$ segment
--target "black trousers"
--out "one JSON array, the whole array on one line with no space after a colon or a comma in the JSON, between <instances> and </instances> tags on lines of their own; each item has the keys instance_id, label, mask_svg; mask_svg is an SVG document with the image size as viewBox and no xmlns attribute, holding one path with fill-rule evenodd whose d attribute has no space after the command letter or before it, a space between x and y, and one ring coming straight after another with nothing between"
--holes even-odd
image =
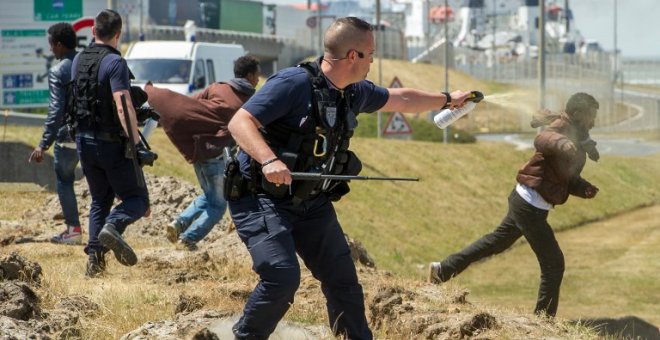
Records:
<instances>
[{"instance_id":1,"label":"black trousers","mask_svg":"<svg viewBox=\"0 0 660 340\"><path fill-rule=\"evenodd\" d=\"M560 287L565 267L563 254L557 242L553 231L547 221L548 211L537 208L524 201L514 189L508 198L509 208L507 215L493 232L485 235L459 252L451 255L442 261L440 277L442 281L446 281L462 272L472 263L495 254L501 253L512 245L521 236L525 237L537 257L541 271L540 284L537 302L534 312L538 314L544 314L554 317L557 311Z\"/></svg>"},{"instance_id":2,"label":"black trousers","mask_svg":"<svg viewBox=\"0 0 660 340\"><path fill-rule=\"evenodd\" d=\"M123 143L83 137L82 134L77 136L77 148L83 172L86 178L92 200L89 215L89 239L84 253L104 253L108 251L98 240L98 236L105 223L113 223L120 234L124 233L128 225L143 217L149 206L149 197L147 188L138 187L138 180L132 162L125 157L125 149ZM120 202L112 209L115 197L119 197Z\"/></svg>"},{"instance_id":3,"label":"black trousers","mask_svg":"<svg viewBox=\"0 0 660 340\"><path fill-rule=\"evenodd\" d=\"M297 254L319 282L326 301L329 324L336 336L343 336L352 340L373 340L365 314L364 296L344 233L339 223L332 203L323 195L304 201L299 205L294 205L290 199L277 199L262 193L254 195L248 194L237 200L228 202L238 235L247 247L253 262L253 269L259 276L260 280L245 305L242 316L232 329L237 339L268 339L293 302L300 280L300 269Z\"/></svg>"}]
</instances>

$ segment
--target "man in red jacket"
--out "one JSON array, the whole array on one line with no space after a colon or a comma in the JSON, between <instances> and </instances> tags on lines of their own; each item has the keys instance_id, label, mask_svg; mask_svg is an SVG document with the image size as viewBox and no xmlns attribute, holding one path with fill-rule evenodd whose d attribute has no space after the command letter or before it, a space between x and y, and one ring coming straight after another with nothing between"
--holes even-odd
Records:
<instances>
[{"instance_id":1,"label":"man in red jacket","mask_svg":"<svg viewBox=\"0 0 660 340\"><path fill-rule=\"evenodd\" d=\"M536 151L529 161L519 170L516 179L518 183L510 195L508 213L499 226L492 232L486 235L457 253L451 255L441 262L432 262L429 267L429 280L433 283L445 282L463 271L472 263L506 250L521 236L525 237L538 259L541 271L541 277L535 313L554 317L557 311L560 287L564 271L564 257L551 227L547 222L548 211L554 206L565 203L569 194L584 198L594 198L598 192L598 188L582 178L580 174L585 164L587 155L594 161L598 161L599 155L595 147L596 143L589 138L589 130L593 127L599 105L592 95L584 93L575 93L567 102L565 112L559 113L543 112L541 119L535 118L532 122L532 127L549 126L535 138L534 144Z\"/></svg>"},{"instance_id":2,"label":"man in red jacket","mask_svg":"<svg viewBox=\"0 0 660 340\"><path fill-rule=\"evenodd\" d=\"M221 219L226 209L227 204L223 197L223 178L225 161L222 157L223 147L236 144L227 129L227 124L234 114L255 91L255 87L258 83L260 72L258 60L250 56L242 56L234 62L234 78L226 82L215 83L193 97L189 97L164 89L160 89L149 84L144 88L149 97L149 103L161 116L159 122L168 137L188 162L193 164L197 178L203 191L178 217L167 226L167 238L173 243L177 242L186 249L193 250L197 248L196 243L203 239Z\"/></svg>"}]
</instances>

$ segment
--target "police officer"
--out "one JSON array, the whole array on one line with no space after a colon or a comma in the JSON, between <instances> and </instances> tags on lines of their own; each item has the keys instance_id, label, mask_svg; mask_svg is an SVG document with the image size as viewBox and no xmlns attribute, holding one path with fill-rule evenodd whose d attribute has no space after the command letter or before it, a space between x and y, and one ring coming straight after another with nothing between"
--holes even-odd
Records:
<instances>
[{"instance_id":1,"label":"police officer","mask_svg":"<svg viewBox=\"0 0 660 340\"><path fill-rule=\"evenodd\" d=\"M146 186L141 187L132 160L126 157L126 143L133 143L143 155L146 151L137 137L128 141L128 133L120 98L122 94L126 97L130 122L134 136L139 136L137 129L136 116L130 93L130 72L125 61L117 49L123 21L118 13L107 8L97 15L92 29L95 41L77 55L73 62L72 73L74 83L76 140L80 160L89 188L92 199L89 220L89 240L85 249L88 259L85 276L94 277L104 272L106 265L104 254L111 249L121 265L131 266L137 264L137 255L121 236L128 225L145 215L149 207L149 198ZM116 195L121 201L115 208L111 210Z\"/></svg>"},{"instance_id":2,"label":"police officer","mask_svg":"<svg viewBox=\"0 0 660 340\"><path fill-rule=\"evenodd\" d=\"M354 154L348 150L349 139L356 124L355 113L380 111L417 112L441 108L451 100L452 105L461 106L470 92L431 93L409 88L385 89L365 80L375 51L373 26L353 16L336 20L327 30L324 38L325 54L314 62L283 70L271 76L264 86L238 111L229 123L229 129L242 150L238 157L246 189L239 198L229 201L229 207L239 235L251 254L253 267L260 279L245 305L242 316L232 329L238 339L267 339L288 309L299 285L300 273L296 252L319 281L326 299L330 326L336 335L354 339L372 339L365 315L363 293L349 249L331 201L348 192L347 184L323 181L313 182L292 181L291 171L306 171L333 174L357 174L362 167Z\"/></svg>"}]
</instances>

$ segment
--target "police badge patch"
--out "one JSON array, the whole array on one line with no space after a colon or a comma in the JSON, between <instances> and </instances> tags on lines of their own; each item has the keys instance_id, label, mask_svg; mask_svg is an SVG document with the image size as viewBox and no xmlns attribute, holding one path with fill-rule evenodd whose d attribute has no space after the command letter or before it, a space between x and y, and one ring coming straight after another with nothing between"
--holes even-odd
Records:
<instances>
[{"instance_id":1,"label":"police badge patch","mask_svg":"<svg viewBox=\"0 0 660 340\"><path fill-rule=\"evenodd\" d=\"M332 128L335 126L337 119L337 108L332 106L330 107L326 107L324 108L324 112L322 116L322 118L324 122L327 127Z\"/></svg>"}]
</instances>

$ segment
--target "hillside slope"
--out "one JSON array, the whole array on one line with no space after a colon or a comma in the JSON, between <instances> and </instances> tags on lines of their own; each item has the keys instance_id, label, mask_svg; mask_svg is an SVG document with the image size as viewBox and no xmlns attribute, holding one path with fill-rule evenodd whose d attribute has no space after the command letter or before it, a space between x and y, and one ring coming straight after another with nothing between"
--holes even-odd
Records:
<instances>
[{"instance_id":1,"label":"hillside slope","mask_svg":"<svg viewBox=\"0 0 660 340\"><path fill-rule=\"evenodd\" d=\"M550 223L559 230L571 229L568 240L582 240L593 247L570 242L565 250L582 252L569 265L565 287L567 294L560 304L560 318L556 324L536 319L529 314L537 285L537 269L525 247L515 247L513 251L483 265L465 277L440 287L424 284L425 265L430 261L439 259L493 228L505 212L507 195L514 185L514 173L530 154L503 144L481 143L470 145L455 145L356 138L351 145L364 163L363 175L396 176L420 176L421 182L353 182L351 193L336 205L345 232L353 239L360 241L376 264L376 269L360 265L360 276L366 290L370 319L379 338L477 336L496 338L594 338L593 334L565 323L562 318L564 307L574 317L612 316L639 313L650 321L659 319L652 309L657 298L657 280L651 275L644 275L658 254L657 224L648 224L651 219L631 214L640 223L631 228L633 235L616 226L627 222L611 218L642 207L658 203L660 160L658 155L641 158L603 157L598 163L588 162L583 175L601 188L600 196L590 201L571 198L568 205L559 207L551 213ZM61 220L52 220L57 203L53 194L45 202L32 200L3 213L7 221L0 221L2 235L0 252L3 257L13 251L41 265L44 275L41 286L35 288L44 310L56 311L61 301L83 300L96 307L89 311L79 306L77 312L85 312L72 322L82 338L119 338L149 321L161 324L168 320L195 318L204 310L217 310L207 315L236 315L256 281L245 251L226 220L201 246L201 251L193 253L173 249L164 237L163 225L192 198L194 189L175 179L150 179L155 208L153 218L142 220L129 230L128 239L138 252L141 261L136 268L121 267L112 258L108 275L101 280L83 279L84 258L81 247L64 247L40 242L61 229ZM287 320L303 325L323 325L325 319L318 285L307 273ZM193 183L192 168L183 161L160 130L151 143L161 156L149 173L160 175L176 174ZM634 246L628 252L616 244L608 248L600 245L607 240L596 230L581 235L582 224L601 220L609 240L630 240ZM598 294L607 294L620 283L628 285L637 294L622 294L620 300L599 299ZM8 127L9 139L33 139L39 129ZM89 199L81 182L78 197ZM601 276L597 280L588 270L596 270ZM575 291L575 285L594 288ZM472 330L471 335L460 333L463 328ZM3 205L12 203L4 194ZM627 270L616 269L629 263ZM599 302L609 304L606 311ZM649 237L635 238L639 233Z\"/></svg>"}]
</instances>

